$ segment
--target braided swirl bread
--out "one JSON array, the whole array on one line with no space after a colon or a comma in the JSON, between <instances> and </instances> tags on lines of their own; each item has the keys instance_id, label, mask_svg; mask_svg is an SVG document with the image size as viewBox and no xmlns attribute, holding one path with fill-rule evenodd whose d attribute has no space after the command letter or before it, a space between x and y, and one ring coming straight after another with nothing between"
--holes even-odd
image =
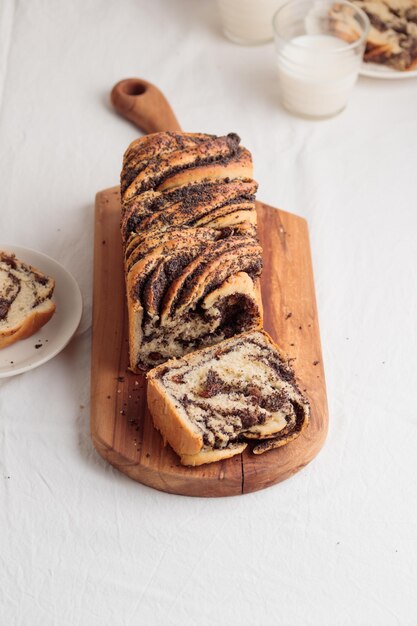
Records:
<instances>
[{"instance_id":1,"label":"braided swirl bread","mask_svg":"<svg viewBox=\"0 0 417 626\"><path fill-rule=\"evenodd\" d=\"M129 325L130 366L133 371L150 368L172 357L178 357L197 348L214 344L224 339L262 325L262 311L258 278L262 265L262 251L256 236L255 193L258 185L252 180L252 163L250 153L240 145L240 138L233 133L224 137L170 132L152 134L134 141L125 152L121 180L122 213L121 230L124 248Z\"/></svg>"},{"instance_id":2,"label":"braided swirl bread","mask_svg":"<svg viewBox=\"0 0 417 626\"><path fill-rule=\"evenodd\" d=\"M308 423L310 411L308 403L296 385L294 375L285 358L267 334L262 331L252 331L229 339L219 344L167 362L148 373L148 405L156 427L180 457L182 464L195 466L227 458L240 453L246 448L248 440L257 440L253 452L257 454L282 446L299 436Z\"/></svg>"},{"instance_id":3,"label":"braided swirl bread","mask_svg":"<svg viewBox=\"0 0 417 626\"><path fill-rule=\"evenodd\" d=\"M51 299L55 285L54 279L44 275L38 270L18 260L14 255L4 251L0 251L0 348L4 348L18 340L27 338L33 334L49 321L55 311L56 306Z\"/></svg>"}]
</instances>

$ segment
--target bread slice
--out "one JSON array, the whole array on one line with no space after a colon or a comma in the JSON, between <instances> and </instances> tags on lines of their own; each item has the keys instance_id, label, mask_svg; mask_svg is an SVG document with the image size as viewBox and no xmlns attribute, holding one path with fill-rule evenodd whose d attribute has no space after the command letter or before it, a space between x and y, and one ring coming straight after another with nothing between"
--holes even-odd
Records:
<instances>
[{"instance_id":1,"label":"bread slice","mask_svg":"<svg viewBox=\"0 0 417 626\"><path fill-rule=\"evenodd\" d=\"M371 25L366 44L365 61L387 65L399 71L411 71L417 67L417 0L353 0L354 4L359 7L368 15Z\"/></svg>"},{"instance_id":2,"label":"bread slice","mask_svg":"<svg viewBox=\"0 0 417 626\"><path fill-rule=\"evenodd\" d=\"M33 267L18 260L15 255L4 251L0 251L0 348L4 348L20 339L24 339L32 335L50 320L56 309L55 303L51 300L55 284L54 280Z\"/></svg>"},{"instance_id":3,"label":"bread slice","mask_svg":"<svg viewBox=\"0 0 417 626\"><path fill-rule=\"evenodd\" d=\"M286 359L265 331L252 331L235 336L212 347L197 351L179 359L173 359L155 368L148 373L148 404L155 426L179 456L182 464L195 466L230 457L243 451L249 440L257 440L254 450L255 454L284 445L298 436L308 424L310 411L308 402L297 387L294 375Z\"/></svg>"}]
</instances>

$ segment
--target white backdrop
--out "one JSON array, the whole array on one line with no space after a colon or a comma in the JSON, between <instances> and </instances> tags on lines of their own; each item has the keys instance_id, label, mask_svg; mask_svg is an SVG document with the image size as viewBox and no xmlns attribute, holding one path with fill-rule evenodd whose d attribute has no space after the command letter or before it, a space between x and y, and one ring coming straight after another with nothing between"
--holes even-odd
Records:
<instances>
[{"instance_id":1,"label":"white backdrop","mask_svg":"<svg viewBox=\"0 0 417 626\"><path fill-rule=\"evenodd\" d=\"M346 111L329 121L311 122L292 117L279 107L270 45L246 49L227 42L220 32L215 4L209 0L72 0L1 0L0 11L0 240L41 250L60 261L74 274L83 292L85 310L78 335L61 355L36 370L0 382L0 623L9 626L195 625L336 626L413 625L417 624L417 419L415 403L417 336L417 213L417 79L393 83L361 78ZM260 199L306 217L309 221L330 409L330 429L326 447L309 467L283 484L255 494L227 499L192 499L160 493L133 482L108 466L94 451L89 436L89 383L93 206L95 192L118 182L122 153L138 131L111 111L107 94L117 79L137 75L156 83L167 96L185 130L221 133L236 131L253 154Z\"/></svg>"}]
</instances>

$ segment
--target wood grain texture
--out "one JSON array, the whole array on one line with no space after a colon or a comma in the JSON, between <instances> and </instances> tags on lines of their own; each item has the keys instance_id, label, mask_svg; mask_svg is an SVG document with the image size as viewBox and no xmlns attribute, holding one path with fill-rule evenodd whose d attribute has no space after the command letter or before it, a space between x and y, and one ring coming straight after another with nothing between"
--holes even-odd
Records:
<instances>
[{"instance_id":1,"label":"wood grain texture","mask_svg":"<svg viewBox=\"0 0 417 626\"><path fill-rule=\"evenodd\" d=\"M309 427L297 440L283 447L258 456L252 454L249 447L243 454L221 462L195 468L183 467L170 447L164 447L161 436L154 428L146 404L146 381L143 375L134 375L128 371L127 311L125 303L124 282L119 224L120 216L119 187L99 192L96 199L91 405L91 434L96 449L110 463L133 479L151 487L167 492L192 496L226 496L252 492L282 481L301 469L317 455L325 440L328 420L326 393L307 225L300 217L257 203L260 237L264 252L264 268L261 281L265 321L265 328L291 358L301 387L310 399L312 413Z\"/></svg>"},{"instance_id":2,"label":"wood grain texture","mask_svg":"<svg viewBox=\"0 0 417 626\"><path fill-rule=\"evenodd\" d=\"M170 105L160 90L154 85L143 79L137 78L130 78L119 81L113 88L111 94L111 102L118 113L133 123L145 133L152 133L160 131L182 131L179 123Z\"/></svg>"}]
</instances>

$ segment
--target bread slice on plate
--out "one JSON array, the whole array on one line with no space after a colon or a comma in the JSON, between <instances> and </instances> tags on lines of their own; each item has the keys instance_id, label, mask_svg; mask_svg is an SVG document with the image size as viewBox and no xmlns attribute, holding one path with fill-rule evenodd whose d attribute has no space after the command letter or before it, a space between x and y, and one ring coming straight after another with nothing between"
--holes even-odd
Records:
<instances>
[{"instance_id":1,"label":"bread slice on plate","mask_svg":"<svg viewBox=\"0 0 417 626\"><path fill-rule=\"evenodd\" d=\"M366 44L365 61L386 65L398 71L410 71L416 69L417 65L417 0L353 0L354 4L360 8L368 15L371 25Z\"/></svg>"},{"instance_id":2,"label":"bread slice on plate","mask_svg":"<svg viewBox=\"0 0 417 626\"><path fill-rule=\"evenodd\" d=\"M285 445L297 437L307 427L310 413L308 401L301 393L296 383L294 374L286 359L265 331L251 331L233 337L214 346L193 352L179 359L172 359L148 372L148 404L155 426L179 456L183 465L195 466L227 458L240 453L247 447L249 441L256 441L253 453L258 454Z\"/></svg>"},{"instance_id":3,"label":"bread slice on plate","mask_svg":"<svg viewBox=\"0 0 417 626\"><path fill-rule=\"evenodd\" d=\"M20 261L10 252L0 251L0 349L5 347L21 339L27 338L33 334L50 320L56 309L55 303L51 300L55 285L55 281L35 268Z\"/></svg>"}]
</instances>

